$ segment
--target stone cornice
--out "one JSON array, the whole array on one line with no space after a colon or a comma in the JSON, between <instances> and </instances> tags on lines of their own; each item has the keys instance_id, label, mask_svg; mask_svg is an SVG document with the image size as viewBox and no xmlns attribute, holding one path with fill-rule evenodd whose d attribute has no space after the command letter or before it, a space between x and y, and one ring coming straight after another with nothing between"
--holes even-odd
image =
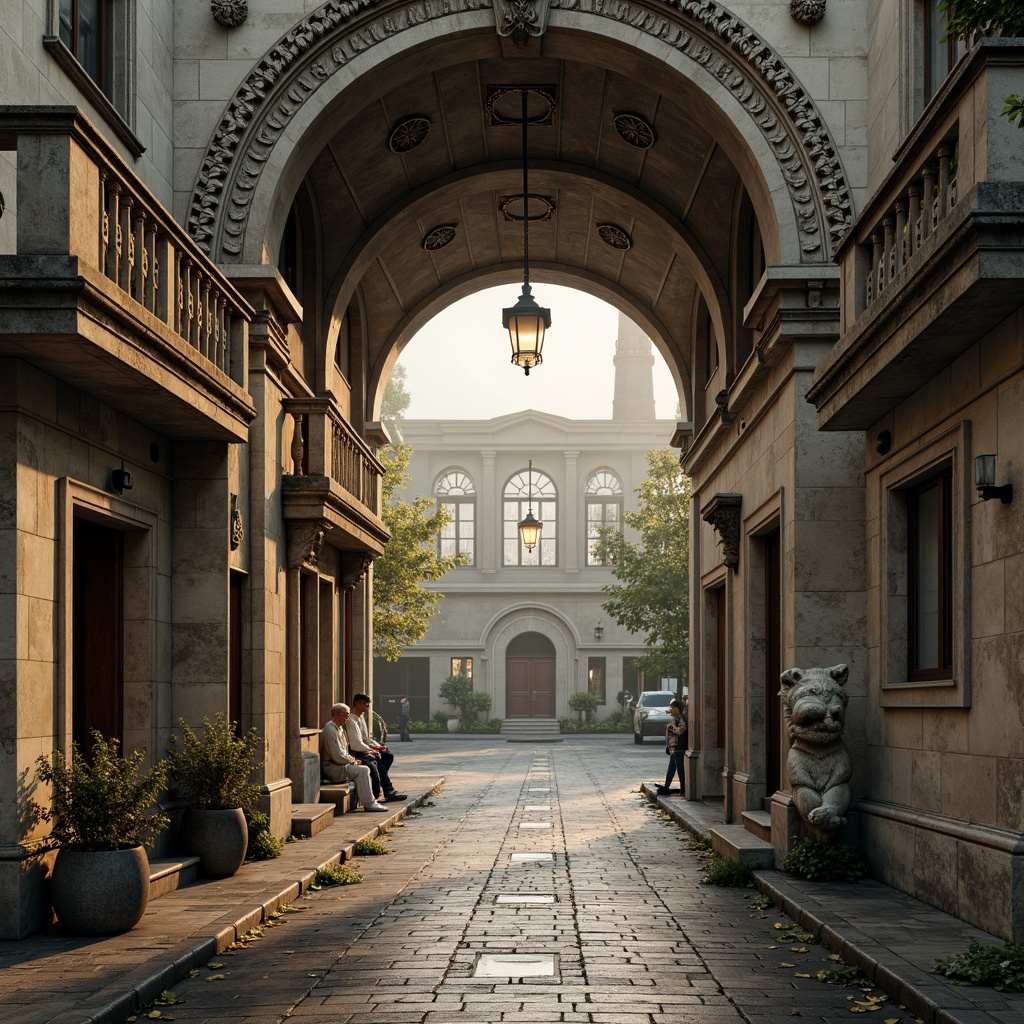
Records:
<instances>
[{"instance_id":1,"label":"stone cornice","mask_svg":"<svg viewBox=\"0 0 1024 1024\"><path fill-rule=\"evenodd\" d=\"M220 262L237 262L242 253L251 200L266 161L299 109L322 84L362 52L417 25L492 7L491 0L331 0L303 19L258 61L228 104L202 161L187 216L187 230L201 247ZM745 109L774 154L788 190L800 232L800 248L804 262L825 262L848 229L852 215L849 190L837 150L817 109L781 56L744 22L711 0L650 0L643 2L596 0L551 0L552 23L561 9L625 23L687 56L721 83Z\"/></svg>"}]
</instances>

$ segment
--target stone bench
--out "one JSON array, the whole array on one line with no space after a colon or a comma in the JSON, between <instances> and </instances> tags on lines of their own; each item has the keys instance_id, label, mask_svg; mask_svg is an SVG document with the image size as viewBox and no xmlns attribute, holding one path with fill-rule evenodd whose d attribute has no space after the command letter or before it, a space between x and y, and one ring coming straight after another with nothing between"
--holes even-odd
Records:
<instances>
[{"instance_id":1,"label":"stone bench","mask_svg":"<svg viewBox=\"0 0 1024 1024\"><path fill-rule=\"evenodd\" d=\"M323 782L319 788L318 803L334 803L336 817L355 808L357 801L354 782L335 783Z\"/></svg>"}]
</instances>

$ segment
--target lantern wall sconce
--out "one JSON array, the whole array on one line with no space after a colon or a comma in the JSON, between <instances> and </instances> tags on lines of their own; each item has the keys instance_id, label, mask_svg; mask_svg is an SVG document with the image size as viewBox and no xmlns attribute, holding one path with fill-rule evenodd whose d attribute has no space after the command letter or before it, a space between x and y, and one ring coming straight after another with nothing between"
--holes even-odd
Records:
<instances>
[{"instance_id":1,"label":"lantern wall sconce","mask_svg":"<svg viewBox=\"0 0 1024 1024\"><path fill-rule=\"evenodd\" d=\"M539 306L533 297L529 281L529 261L528 234L530 218L529 211L529 200L527 146L529 118L528 113L528 97L531 89L524 87L521 92L522 160L523 198L523 284L522 293L514 306L503 309L503 326L508 330L512 351L512 364L523 368L527 377L532 367L540 365L543 360L542 352L546 331L551 325L550 310Z\"/></svg>"},{"instance_id":2,"label":"lantern wall sconce","mask_svg":"<svg viewBox=\"0 0 1024 1024\"><path fill-rule=\"evenodd\" d=\"M598 622L594 628L594 636L595 640L600 641L603 637L604 632L604 628L601 622Z\"/></svg>"},{"instance_id":3,"label":"lantern wall sconce","mask_svg":"<svg viewBox=\"0 0 1024 1024\"><path fill-rule=\"evenodd\" d=\"M1009 504L1012 500L1013 491L1011 484L995 486L996 466L996 456L993 454L977 455L974 460L974 467L975 485L983 502L997 497L1003 504Z\"/></svg>"},{"instance_id":4,"label":"lantern wall sconce","mask_svg":"<svg viewBox=\"0 0 1024 1024\"><path fill-rule=\"evenodd\" d=\"M530 460L528 471L528 513L518 524L518 529L523 546L530 552L537 546L544 525L533 516L532 507L532 460Z\"/></svg>"}]
</instances>

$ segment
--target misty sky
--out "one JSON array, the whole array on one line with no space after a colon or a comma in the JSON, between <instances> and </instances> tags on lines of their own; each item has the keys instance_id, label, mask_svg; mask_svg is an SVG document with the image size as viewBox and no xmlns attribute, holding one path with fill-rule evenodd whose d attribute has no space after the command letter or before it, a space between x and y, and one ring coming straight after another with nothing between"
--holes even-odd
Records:
<instances>
[{"instance_id":1,"label":"misty sky","mask_svg":"<svg viewBox=\"0 0 1024 1024\"><path fill-rule=\"evenodd\" d=\"M543 364L526 376L522 370L511 365L511 350L507 332L502 326L502 307L514 305L522 289L520 284L488 289L454 303L428 323L406 346L398 362L407 369L407 387L413 399L405 417L412 419L483 419L531 408L575 419L611 418L614 380L613 360L619 312L606 302L570 288L531 281L535 300L551 310L552 324L545 339ZM673 380L660 354L655 349L654 384L657 417L671 419L676 417L677 396Z\"/></svg>"}]
</instances>

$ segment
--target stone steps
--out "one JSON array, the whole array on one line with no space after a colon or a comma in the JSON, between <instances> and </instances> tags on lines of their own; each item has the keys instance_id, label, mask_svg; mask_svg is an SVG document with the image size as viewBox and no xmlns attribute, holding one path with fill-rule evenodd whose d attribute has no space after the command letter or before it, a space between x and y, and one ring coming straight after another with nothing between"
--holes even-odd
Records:
<instances>
[{"instance_id":1,"label":"stone steps","mask_svg":"<svg viewBox=\"0 0 1024 1024\"><path fill-rule=\"evenodd\" d=\"M561 734L558 719L533 719L504 719L501 728L501 735L505 736L508 742L561 742Z\"/></svg>"},{"instance_id":2,"label":"stone steps","mask_svg":"<svg viewBox=\"0 0 1024 1024\"><path fill-rule=\"evenodd\" d=\"M715 825L709 829L709 836L713 850L719 856L732 858L759 868L774 868L775 851L771 844L755 836L742 825Z\"/></svg>"},{"instance_id":3,"label":"stone steps","mask_svg":"<svg viewBox=\"0 0 1024 1024\"><path fill-rule=\"evenodd\" d=\"M318 834L333 823L335 811L334 803L320 803L291 805L291 834L298 838L309 838Z\"/></svg>"},{"instance_id":4,"label":"stone steps","mask_svg":"<svg viewBox=\"0 0 1024 1024\"><path fill-rule=\"evenodd\" d=\"M752 834L763 841L771 843L771 816L768 811L760 810L743 811L741 816L744 827Z\"/></svg>"},{"instance_id":5,"label":"stone steps","mask_svg":"<svg viewBox=\"0 0 1024 1024\"><path fill-rule=\"evenodd\" d=\"M355 809L356 804L355 785L351 781L338 784L323 783L319 788L318 802L334 804L335 817Z\"/></svg>"},{"instance_id":6,"label":"stone steps","mask_svg":"<svg viewBox=\"0 0 1024 1024\"><path fill-rule=\"evenodd\" d=\"M193 883L197 880L199 873L199 858L195 856L183 856L179 857L154 858L149 860L150 872L150 886L149 899L154 900Z\"/></svg>"}]
</instances>

